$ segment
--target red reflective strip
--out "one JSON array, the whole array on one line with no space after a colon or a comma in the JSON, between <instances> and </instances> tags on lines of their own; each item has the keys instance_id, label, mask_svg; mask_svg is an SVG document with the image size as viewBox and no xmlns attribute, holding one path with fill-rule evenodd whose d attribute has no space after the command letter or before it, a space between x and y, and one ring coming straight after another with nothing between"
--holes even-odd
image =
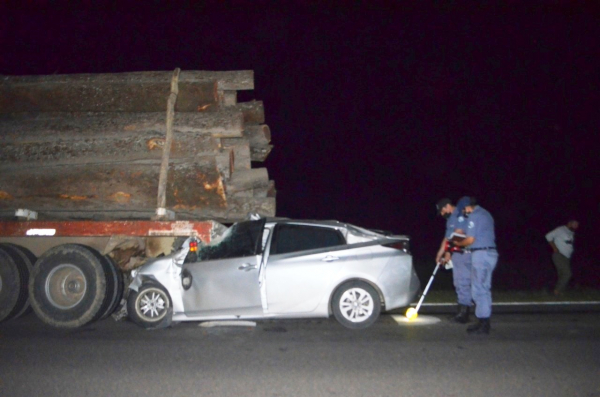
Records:
<instances>
[{"instance_id":1,"label":"red reflective strip","mask_svg":"<svg viewBox=\"0 0 600 397\"><path fill-rule=\"evenodd\" d=\"M208 221L96 221L29 221L25 222L15 221L0 221L0 237L27 237L27 231L34 229L54 229L54 237L85 237L118 235L131 236L188 236L194 232L204 241L209 241L214 222Z\"/></svg>"}]
</instances>

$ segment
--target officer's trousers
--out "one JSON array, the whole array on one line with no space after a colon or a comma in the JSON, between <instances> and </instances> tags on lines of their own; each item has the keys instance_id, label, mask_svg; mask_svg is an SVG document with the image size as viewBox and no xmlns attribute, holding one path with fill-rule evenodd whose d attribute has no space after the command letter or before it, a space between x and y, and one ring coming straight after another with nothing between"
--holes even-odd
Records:
<instances>
[{"instance_id":1,"label":"officer's trousers","mask_svg":"<svg viewBox=\"0 0 600 397\"><path fill-rule=\"evenodd\" d=\"M477 318L490 318L492 311L492 298L491 293L492 275L497 263L499 255L496 250L480 250L472 253L471 284L471 290L473 299L476 305L475 314Z\"/></svg>"},{"instance_id":2,"label":"officer's trousers","mask_svg":"<svg viewBox=\"0 0 600 397\"><path fill-rule=\"evenodd\" d=\"M452 270L453 274L453 281L457 297L458 304L468 306L472 306L471 281L471 253L452 253L452 262L453 266Z\"/></svg>"}]
</instances>

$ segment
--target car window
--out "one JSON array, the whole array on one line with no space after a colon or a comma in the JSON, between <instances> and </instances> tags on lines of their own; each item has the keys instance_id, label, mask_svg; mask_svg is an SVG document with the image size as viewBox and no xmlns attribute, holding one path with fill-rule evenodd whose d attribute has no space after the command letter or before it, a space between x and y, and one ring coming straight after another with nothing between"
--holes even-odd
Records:
<instances>
[{"instance_id":1,"label":"car window","mask_svg":"<svg viewBox=\"0 0 600 397\"><path fill-rule=\"evenodd\" d=\"M273 241L271 245L270 255L279 254L309 250L329 247L346 244L343 235L337 230L332 228L303 225L280 224L276 227Z\"/></svg>"},{"instance_id":2,"label":"car window","mask_svg":"<svg viewBox=\"0 0 600 397\"><path fill-rule=\"evenodd\" d=\"M201 261L241 257L257 255L262 253L262 236L266 219L247 221L234 224L224 235L222 239L217 241L213 244L201 248L198 253L198 260Z\"/></svg>"}]
</instances>

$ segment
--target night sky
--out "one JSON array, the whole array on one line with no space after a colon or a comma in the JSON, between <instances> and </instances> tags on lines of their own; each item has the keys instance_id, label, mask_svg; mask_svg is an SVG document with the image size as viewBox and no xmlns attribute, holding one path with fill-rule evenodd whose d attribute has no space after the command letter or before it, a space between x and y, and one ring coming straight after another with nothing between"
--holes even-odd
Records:
<instances>
[{"instance_id":1,"label":"night sky","mask_svg":"<svg viewBox=\"0 0 600 397\"><path fill-rule=\"evenodd\" d=\"M0 73L8 75L121 72L151 70L255 70L255 91L239 93L238 100L264 100L267 124L271 127L273 150L264 165L277 186L277 216L306 219L336 219L361 226L410 235L419 273L429 277L445 223L434 211L435 202L444 196L456 200L463 195L474 195L495 218L500 260L494 278L495 288L541 289L553 285L555 273L544 234L575 216L580 222L573 260L573 286L600 288L600 255L596 235L600 222L599 156L600 98L600 15L598 7L567 1L485 3L477 8L458 2L406 6L412 2L370 2L368 6L351 5L283 2L286 6L273 6L276 2L254 1L183 7L158 3L134 9L113 6L73 9L57 6L0 6Z\"/></svg>"}]
</instances>

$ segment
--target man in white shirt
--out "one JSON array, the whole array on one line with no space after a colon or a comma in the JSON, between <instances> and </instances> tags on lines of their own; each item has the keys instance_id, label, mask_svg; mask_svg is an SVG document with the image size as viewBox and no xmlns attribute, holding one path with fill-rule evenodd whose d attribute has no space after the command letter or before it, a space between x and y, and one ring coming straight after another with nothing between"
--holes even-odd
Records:
<instances>
[{"instance_id":1,"label":"man in white shirt","mask_svg":"<svg viewBox=\"0 0 600 397\"><path fill-rule=\"evenodd\" d=\"M573 252L574 235L579 225L577 220L570 220L566 225L560 226L550 232L545 236L553 250L552 260L557 270L558 276L558 280L554 291L554 295L558 296L564 291L572 275L570 260Z\"/></svg>"}]
</instances>

